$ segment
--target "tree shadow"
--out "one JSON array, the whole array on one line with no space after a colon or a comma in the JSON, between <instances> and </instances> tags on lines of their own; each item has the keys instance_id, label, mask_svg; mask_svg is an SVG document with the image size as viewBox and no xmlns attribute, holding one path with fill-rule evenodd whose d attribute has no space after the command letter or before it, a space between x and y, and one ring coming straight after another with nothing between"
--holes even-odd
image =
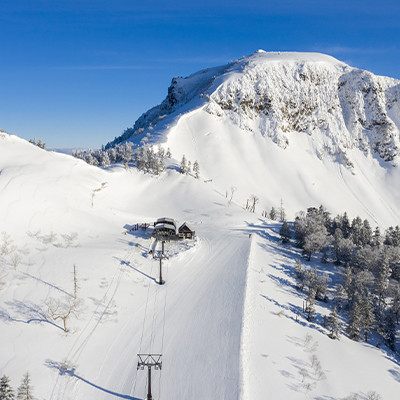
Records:
<instances>
[{"instance_id":1,"label":"tree shadow","mask_svg":"<svg viewBox=\"0 0 400 400\"><path fill-rule=\"evenodd\" d=\"M80 376L76 372L76 367L66 363L62 363L50 360L46 360L44 365L49 368L58 370L61 376L67 375L85 383L94 388L111 395L117 397L124 399L133 400L142 400L138 398L128 395L120 394L100 386Z\"/></svg>"},{"instance_id":2,"label":"tree shadow","mask_svg":"<svg viewBox=\"0 0 400 400\"><path fill-rule=\"evenodd\" d=\"M40 282L52 288L57 290L66 295L70 297L74 297L73 295L53 284L43 280L42 279L30 274L26 272L21 272L22 274Z\"/></svg>"},{"instance_id":3,"label":"tree shadow","mask_svg":"<svg viewBox=\"0 0 400 400\"><path fill-rule=\"evenodd\" d=\"M131 269L137 272L156 283L158 283L158 281L153 277L149 275L135 267L129 262L131 261L126 261L120 258L116 257L113 258L117 259L120 263L120 264L126 266Z\"/></svg>"},{"instance_id":4,"label":"tree shadow","mask_svg":"<svg viewBox=\"0 0 400 400\"><path fill-rule=\"evenodd\" d=\"M34 322L43 323L41 322L47 323L63 331L65 330L62 327L49 320L46 314L41 307L35 304L24 301L14 300L4 304L8 305L19 317L13 317L4 309L0 309L0 320L7 322L13 322L29 324Z\"/></svg>"}]
</instances>

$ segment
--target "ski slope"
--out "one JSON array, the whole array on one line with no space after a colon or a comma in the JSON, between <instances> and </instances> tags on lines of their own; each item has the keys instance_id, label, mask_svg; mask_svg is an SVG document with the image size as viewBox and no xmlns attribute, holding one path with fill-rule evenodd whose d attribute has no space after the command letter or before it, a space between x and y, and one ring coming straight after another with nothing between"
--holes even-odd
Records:
<instances>
[{"instance_id":1,"label":"ski slope","mask_svg":"<svg viewBox=\"0 0 400 400\"><path fill-rule=\"evenodd\" d=\"M138 353L162 353L162 371L153 370L153 399L261 399L267 397L278 399L339 399L352 393L366 394L370 389L380 393L384 399L395 400L399 389L400 375L399 361L391 354L363 343L352 342L344 337L339 341L329 339L320 324L308 324L299 313L303 298L293 287L292 267L298 254L294 248L281 246L277 237L278 224L243 209L241 202L229 204L217 181L207 182L179 174L172 168L158 178L118 166L105 170L89 166L71 157L43 151L16 137L2 134L0 138L0 231L9 233L14 248L0 259L1 280L0 299L0 374L9 375L15 388L26 371L31 374L35 397L41 400L61 400L144 399L146 394L147 371L137 369ZM164 264L164 286L157 285L159 263L148 254L150 249L159 250L159 245L143 230L127 232L134 223L151 223L161 216L173 217L180 223L187 222L196 233L196 240L165 244L169 258ZM68 319L68 334L63 331L61 321L51 319L48 312L49 299L63 300L73 297L73 265L77 268L79 312ZM317 378L310 365L310 355L316 353L325 378ZM20 254L20 262L13 266L11 254ZM353 185L355 192L362 202L362 193ZM303 368L309 372L305 379L300 373ZM321 315L328 311L321 306L317 309Z\"/></svg>"}]
</instances>

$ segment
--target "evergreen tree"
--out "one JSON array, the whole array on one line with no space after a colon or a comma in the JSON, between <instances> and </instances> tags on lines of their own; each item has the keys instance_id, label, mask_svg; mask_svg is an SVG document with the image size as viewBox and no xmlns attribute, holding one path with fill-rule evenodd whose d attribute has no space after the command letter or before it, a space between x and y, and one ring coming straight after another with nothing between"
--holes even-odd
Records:
<instances>
[{"instance_id":1,"label":"evergreen tree","mask_svg":"<svg viewBox=\"0 0 400 400\"><path fill-rule=\"evenodd\" d=\"M345 270L343 277L343 286L348 298L350 299L353 297L354 293L354 286L353 284L354 276L352 268L348 265Z\"/></svg>"},{"instance_id":2,"label":"evergreen tree","mask_svg":"<svg viewBox=\"0 0 400 400\"><path fill-rule=\"evenodd\" d=\"M291 237L291 231L287 221L283 221L281 228L279 233L282 241L284 243L290 242L289 241Z\"/></svg>"},{"instance_id":3,"label":"evergreen tree","mask_svg":"<svg viewBox=\"0 0 400 400\"><path fill-rule=\"evenodd\" d=\"M339 311L343 309L341 308L344 308L348 301L348 296L347 298L346 292L344 288L340 283L338 286L337 284L334 300L335 308Z\"/></svg>"},{"instance_id":4,"label":"evergreen tree","mask_svg":"<svg viewBox=\"0 0 400 400\"><path fill-rule=\"evenodd\" d=\"M343 237L346 239L349 238L349 237L351 233L351 228L349 220L346 212L344 212L341 222L341 229L343 233Z\"/></svg>"},{"instance_id":5,"label":"evergreen tree","mask_svg":"<svg viewBox=\"0 0 400 400\"><path fill-rule=\"evenodd\" d=\"M360 217L358 215L357 217L353 219L351 226L351 238L355 246L361 246L362 239L361 238L361 232L363 227L363 223Z\"/></svg>"},{"instance_id":6,"label":"evergreen tree","mask_svg":"<svg viewBox=\"0 0 400 400\"><path fill-rule=\"evenodd\" d=\"M18 389L17 400L33 400L34 398L32 392L32 387L30 381L30 376L28 372L27 372L23 378L21 384Z\"/></svg>"},{"instance_id":7,"label":"evergreen tree","mask_svg":"<svg viewBox=\"0 0 400 400\"><path fill-rule=\"evenodd\" d=\"M315 308L315 292L313 292L311 291L305 301L305 307L304 312L306 313L308 322L312 322L314 320L316 311Z\"/></svg>"},{"instance_id":8,"label":"evergreen tree","mask_svg":"<svg viewBox=\"0 0 400 400\"><path fill-rule=\"evenodd\" d=\"M363 225L360 232L360 242L361 246L365 246L371 244L372 238L372 230L368 220L366 218L363 222Z\"/></svg>"},{"instance_id":9,"label":"evergreen tree","mask_svg":"<svg viewBox=\"0 0 400 400\"><path fill-rule=\"evenodd\" d=\"M381 236L379 227L377 226L374 231L373 236L372 234L371 245L373 247L379 247L381 244Z\"/></svg>"},{"instance_id":10,"label":"evergreen tree","mask_svg":"<svg viewBox=\"0 0 400 400\"><path fill-rule=\"evenodd\" d=\"M168 148L165 155L167 159L168 158L171 159L172 157L172 155L169 146Z\"/></svg>"},{"instance_id":11,"label":"evergreen tree","mask_svg":"<svg viewBox=\"0 0 400 400\"><path fill-rule=\"evenodd\" d=\"M277 218L277 213L275 208L273 207L272 207L270 212L269 214L269 218L272 220L276 220Z\"/></svg>"},{"instance_id":12,"label":"evergreen tree","mask_svg":"<svg viewBox=\"0 0 400 400\"><path fill-rule=\"evenodd\" d=\"M362 330L364 335L365 341L368 341L368 337L374 327L374 324L375 320L372 302L371 296L367 293L362 302L361 307L362 326Z\"/></svg>"},{"instance_id":13,"label":"evergreen tree","mask_svg":"<svg viewBox=\"0 0 400 400\"><path fill-rule=\"evenodd\" d=\"M200 173L200 169L199 164L196 159L193 165L193 172L196 179L199 179Z\"/></svg>"},{"instance_id":14,"label":"evergreen tree","mask_svg":"<svg viewBox=\"0 0 400 400\"><path fill-rule=\"evenodd\" d=\"M361 338L362 322L362 301L360 296L357 292L351 304L349 319L348 328L348 332L351 339L358 340Z\"/></svg>"},{"instance_id":15,"label":"evergreen tree","mask_svg":"<svg viewBox=\"0 0 400 400\"><path fill-rule=\"evenodd\" d=\"M331 312L328 317L327 322L327 327L329 330L329 336L333 339L338 339L340 335L340 327L338 315L336 311L336 306Z\"/></svg>"},{"instance_id":16,"label":"evergreen tree","mask_svg":"<svg viewBox=\"0 0 400 400\"><path fill-rule=\"evenodd\" d=\"M187 174L187 161L185 155L183 155L180 166L180 173L183 174Z\"/></svg>"},{"instance_id":17,"label":"evergreen tree","mask_svg":"<svg viewBox=\"0 0 400 400\"><path fill-rule=\"evenodd\" d=\"M10 378L5 375L4 374L0 380L0 400L14 400L14 392L10 384Z\"/></svg>"},{"instance_id":18,"label":"evergreen tree","mask_svg":"<svg viewBox=\"0 0 400 400\"><path fill-rule=\"evenodd\" d=\"M303 290L305 285L305 273L301 260L297 259L295 263L295 271L297 283L297 287L299 290Z\"/></svg>"},{"instance_id":19,"label":"evergreen tree","mask_svg":"<svg viewBox=\"0 0 400 400\"><path fill-rule=\"evenodd\" d=\"M385 339L387 344L391 350L396 351L396 336L397 332L396 323L396 317L392 310L389 310L389 311L386 316L385 331Z\"/></svg>"},{"instance_id":20,"label":"evergreen tree","mask_svg":"<svg viewBox=\"0 0 400 400\"><path fill-rule=\"evenodd\" d=\"M110 161L109 156L107 152L103 152L102 155L101 165L104 167L106 167L110 165Z\"/></svg>"}]
</instances>

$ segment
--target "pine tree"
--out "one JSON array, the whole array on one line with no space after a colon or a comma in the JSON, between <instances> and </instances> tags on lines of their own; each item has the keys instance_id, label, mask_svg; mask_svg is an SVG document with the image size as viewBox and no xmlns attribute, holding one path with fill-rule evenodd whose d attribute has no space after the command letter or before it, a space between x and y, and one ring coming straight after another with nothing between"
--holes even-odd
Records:
<instances>
[{"instance_id":1,"label":"pine tree","mask_svg":"<svg viewBox=\"0 0 400 400\"><path fill-rule=\"evenodd\" d=\"M362 328L362 329L366 343L368 341L368 337L374 327L375 320L372 302L371 296L370 296L368 292L367 294L363 299L361 306Z\"/></svg>"},{"instance_id":2,"label":"pine tree","mask_svg":"<svg viewBox=\"0 0 400 400\"><path fill-rule=\"evenodd\" d=\"M371 245L373 247L379 247L381 244L381 236L379 227L377 226L374 231L373 236L372 234Z\"/></svg>"},{"instance_id":3,"label":"pine tree","mask_svg":"<svg viewBox=\"0 0 400 400\"><path fill-rule=\"evenodd\" d=\"M196 179L199 179L200 173L200 169L199 164L196 159L193 165L193 172L195 176Z\"/></svg>"},{"instance_id":4,"label":"pine tree","mask_svg":"<svg viewBox=\"0 0 400 400\"><path fill-rule=\"evenodd\" d=\"M289 241L291 237L291 231L287 221L283 221L281 228L279 233L282 241L284 243L290 242Z\"/></svg>"},{"instance_id":5,"label":"pine tree","mask_svg":"<svg viewBox=\"0 0 400 400\"><path fill-rule=\"evenodd\" d=\"M336 306L331 312L328 317L327 323L327 327L329 330L329 336L333 339L338 339L340 335L340 325L338 315L336 311Z\"/></svg>"},{"instance_id":6,"label":"pine tree","mask_svg":"<svg viewBox=\"0 0 400 400\"><path fill-rule=\"evenodd\" d=\"M346 305L348 301L348 296L347 298L346 292L344 288L340 283L336 288L336 290L334 300L335 308L340 311Z\"/></svg>"},{"instance_id":7,"label":"pine tree","mask_svg":"<svg viewBox=\"0 0 400 400\"><path fill-rule=\"evenodd\" d=\"M396 317L392 310L389 310L388 314L386 315L385 332L385 338L386 342L391 350L395 351L396 349L396 336L397 332L396 325Z\"/></svg>"},{"instance_id":8,"label":"pine tree","mask_svg":"<svg viewBox=\"0 0 400 400\"><path fill-rule=\"evenodd\" d=\"M314 320L316 311L315 308L315 292L311 291L310 292L308 296L305 301L305 307L304 311L307 315L307 319L310 323L311 322Z\"/></svg>"},{"instance_id":9,"label":"pine tree","mask_svg":"<svg viewBox=\"0 0 400 400\"><path fill-rule=\"evenodd\" d=\"M30 376L28 372L27 372L23 378L21 384L18 389L17 400L33 400L34 398L32 392L32 387L30 381Z\"/></svg>"},{"instance_id":10,"label":"pine tree","mask_svg":"<svg viewBox=\"0 0 400 400\"><path fill-rule=\"evenodd\" d=\"M277 216L277 213L275 208L273 207L272 207L270 212L269 214L269 218L272 220L276 220Z\"/></svg>"},{"instance_id":11,"label":"pine tree","mask_svg":"<svg viewBox=\"0 0 400 400\"><path fill-rule=\"evenodd\" d=\"M183 155L180 166L180 173L182 174L186 174L187 172L187 161L185 155Z\"/></svg>"},{"instance_id":12,"label":"pine tree","mask_svg":"<svg viewBox=\"0 0 400 400\"><path fill-rule=\"evenodd\" d=\"M14 392L10 384L10 378L5 375L4 374L0 380L0 400L14 400Z\"/></svg>"},{"instance_id":13,"label":"pine tree","mask_svg":"<svg viewBox=\"0 0 400 400\"><path fill-rule=\"evenodd\" d=\"M343 237L346 239L350 236L351 230L351 228L349 220L346 212L343 213L341 224L341 229L343 233Z\"/></svg>"},{"instance_id":14,"label":"pine tree","mask_svg":"<svg viewBox=\"0 0 400 400\"><path fill-rule=\"evenodd\" d=\"M350 338L357 340L361 339L362 319L362 301L360 296L357 292L351 305L349 318L348 331Z\"/></svg>"},{"instance_id":15,"label":"pine tree","mask_svg":"<svg viewBox=\"0 0 400 400\"><path fill-rule=\"evenodd\" d=\"M372 240L372 230L368 220L366 218L363 222L363 225L361 229L360 236L360 241L362 246L365 246L370 244Z\"/></svg>"}]
</instances>

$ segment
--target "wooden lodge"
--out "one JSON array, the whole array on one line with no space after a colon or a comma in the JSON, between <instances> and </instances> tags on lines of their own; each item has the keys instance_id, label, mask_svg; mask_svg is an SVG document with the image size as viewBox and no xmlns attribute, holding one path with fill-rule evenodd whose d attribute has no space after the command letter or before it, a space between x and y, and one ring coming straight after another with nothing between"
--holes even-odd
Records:
<instances>
[{"instance_id":1,"label":"wooden lodge","mask_svg":"<svg viewBox=\"0 0 400 400\"><path fill-rule=\"evenodd\" d=\"M180 227L179 226L178 233L179 239L193 239L195 235L195 231L191 230L185 221Z\"/></svg>"}]
</instances>

